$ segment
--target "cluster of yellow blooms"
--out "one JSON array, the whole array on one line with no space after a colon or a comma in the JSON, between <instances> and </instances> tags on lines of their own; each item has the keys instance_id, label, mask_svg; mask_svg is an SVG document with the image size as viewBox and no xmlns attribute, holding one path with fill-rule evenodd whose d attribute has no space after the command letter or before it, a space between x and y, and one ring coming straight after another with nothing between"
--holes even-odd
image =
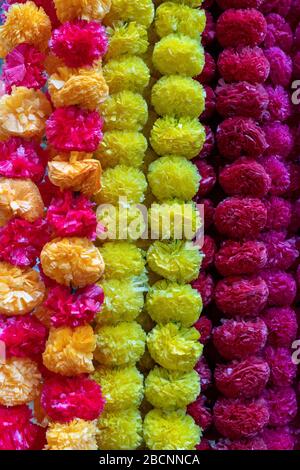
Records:
<instances>
[{"instance_id":1,"label":"cluster of yellow blooms","mask_svg":"<svg viewBox=\"0 0 300 470\"><path fill-rule=\"evenodd\" d=\"M104 291L105 297L103 309L97 316L97 344L95 355L98 365L92 377L101 385L106 401L106 407L98 422L98 445L100 449L134 450L140 447L143 441L142 415L139 409L144 396L144 376L136 367L145 352L146 334L139 322L139 317L144 308L144 294L147 284L145 252L134 243L146 226L140 216L137 205L144 202L147 190L147 181L142 169L144 158L148 147L147 140L142 131L148 119L148 106L145 98L145 94L150 81L150 71L144 59L148 49L148 28L154 19L154 6L152 0L113 0L110 12L105 18L105 22L108 26L109 46L103 69L104 76L109 86L110 96L100 107L105 121L104 138L96 154L104 169L102 180L102 188L95 198L99 205L97 213L98 221L106 227L108 240L102 245L101 250L107 269L101 285ZM117 240L109 241L110 228L117 225L117 231L121 226L124 210L128 226L133 222L140 227L136 236L132 236L129 232L124 234L130 241L121 241L122 235L121 230L114 234ZM115 206L115 212L109 213L105 206L109 204ZM125 201L123 207L119 197Z\"/></svg>"},{"instance_id":2,"label":"cluster of yellow blooms","mask_svg":"<svg viewBox=\"0 0 300 470\"><path fill-rule=\"evenodd\" d=\"M148 334L147 347L152 358L156 363L145 379L145 399L154 407L146 415L144 421L144 438L147 448L154 450L166 449L171 450L193 450L200 441L201 430L186 412L186 407L197 399L200 392L200 379L194 368L202 353L202 346L199 341L199 333L193 326L200 316L202 309L202 300L200 294L188 284L198 276L202 255L192 241L201 226L202 221L192 200L199 188L200 176L196 167L190 160L199 154L205 141L205 129L198 119L205 107L205 90L193 77L201 73L204 65L204 52L200 42L200 36L206 25L205 11L191 7L198 7L200 2L180 1L161 2L156 11L154 26L157 40L154 46L152 59L154 68L158 74L151 93L151 103L157 115L150 134L151 145L157 157L148 167L148 181L155 200L149 211L153 232L158 239L149 247L147 255L148 268L161 280L154 280L146 296L146 312L157 325ZM178 239L177 231L183 220L189 223L191 230L190 236L186 232L183 239Z\"/></svg>"}]
</instances>

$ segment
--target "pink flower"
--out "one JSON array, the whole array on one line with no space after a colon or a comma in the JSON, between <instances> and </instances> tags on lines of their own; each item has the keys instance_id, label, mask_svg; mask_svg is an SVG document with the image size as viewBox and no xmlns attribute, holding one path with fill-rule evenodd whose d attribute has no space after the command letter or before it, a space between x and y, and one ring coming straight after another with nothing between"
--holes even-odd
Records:
<instances>
[{"instance_id":1,"label":"pink flower","mask_svg":"<svg viewBox=\"0 0 300 470\"><path fill-rule=\"evenodd\" d=\"M44 71L44 67L45 55L29 44L20 44L7 55L3 68L2 77L6 85L6 91L10 94L12 86L23 86L29 88L39 89L43 87L47 81L47 77Z\"/></svg>"},{"instance_id":2,"label":"pink flower","mask_svg":"<svg viewBox=\"0 0 300 470\"><path fill-rule=\"evenodd\" d=\"M24 315L26 316L12 317L0 316L0 340L5 343L6 349L6 357L28 357L35 360L42 354L45 348L47 333L47 329L36 317L29 315Z\"/></svg>"},{"instance_id":3,"label":"pink flower","mask_svg":"<svg viewBox=\"0 0 300 470\"><path fill-rule=\"evenodd\" d=\"M105 55L108 47L108 40L105 28L96 21L77 20L73 22L67 22L65 23L53 32L49 45L50 48L55 55L62 59L67 66L77 68L92 65L94 61Z\"/></svg>"},{"instance_id":4,"label":"pink flower","mask_svg":"<svg viewBox=\"0 0 300 470\"><path fill-rule=\"evenodd\" d=\"M9 141L0 142L0 175L11 178L26 178L31 179L35 182L39 182L43 177L47 162L47 152L42 149L39 145L33 142L27 142L19 138L13 137L8 140Z\"/></svg>"},{"instance_id":5,"label":"pink flower","mask_svg":"<svg viewBox=\"0 0 300 470\"><path fill-rule=\"evenodd\" d=\"M93 420L98 418L104 407L105 400L102 395L100 386L94 381L84 376L70 377L66 377L56 376L45 381L42 392L41 403L47 414L52 420L65 423L75 418L87 420Z\"/></svg>"},{"instance_id":6,"label":"pink flower","mask_svg":"<svg viewBox=\"0 0 300 470\"><path fill-rule=\"evenodd\" d=\"M96 216L93 210L93 204L84 195L76 195L70 191L66 191L53 198L47 214L47 220L54 232L56 237L67 237L72 236L87 237L95 241L96 235L96 229L97 223Z\"/></svg>"},{"instance_id":7,"label":"pink flower","mask_svg":"<svg viewBox=\"0 0 300 470\"><path fill-rule=\"evenodd\" d=\"M62 286L56 285L49 288L47 298L43 305L48 311L52 326L57 328L61 326L68 326L73 328L92 322L96 314L99 312L104 301L104 294L102 288L96 285L88 286L82 289L79 289L73 294L69 288Z\"/></svg>"},{"instance_id":8,"label":"pink flower","mask_svg":"<svg viewBox=\"0 0 300 470\"><path fill-rule=\"evenodd\" d=\"M45 435L45 429L31 422L32 416L31 410L25 404L20 406L10 407L0 406L0 450L42 450L46 442Z\"/></svg>"},{"instance_id":9,"label":"pink flower","mask_svg":"<svg viewBox=\"0 0 300 470\"><path fill-rule=\"evenodd\" d=\"M75 106L69 106L56 109L47 121L46 132L47 138L50 144L54 146L59 151L63 151L67 152L71 151L94 152L98 146L103 137L102 130L103 124L103 120L96 111L90 111L81 109Z\"/></svg>"},{"instance_id":10,"label":"pink flower","mask_svg":"<svg viewBox=\"0 0 300 470\"><path fill-rule=\"evenodd\" d=\"M39 219L32 223L29 222L23 219L15 218L9 221L4 227L0 228L0 259L16 266L23 267L34 266L44 245L49 241L49 232L45 220Z\"/></svg>"}]
</instances>

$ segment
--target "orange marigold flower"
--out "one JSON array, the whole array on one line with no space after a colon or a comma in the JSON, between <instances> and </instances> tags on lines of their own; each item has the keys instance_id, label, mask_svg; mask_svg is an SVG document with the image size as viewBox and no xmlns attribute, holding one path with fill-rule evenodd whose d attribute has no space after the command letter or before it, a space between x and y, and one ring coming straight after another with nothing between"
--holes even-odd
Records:
<instances>
[{"instance_id":1,"label":"orange marigold flower","mask_svg":"<svg viewBox=\"0 0 300 470\"><path fill-rule=\"evenodd\" d=\"M43 249L41 255L41 262L44 273L50 278L63 285L81 288L94 283L101 277L104 271L104 261L98 249L86 238L72 237L74 238L57 238L46 244Z\"/></svg>"},{"instance_id":2,"label":"orange marigold flower","mask_svg":"<svg viewBox=\"0 0 300 470\"><path fill-rule=\"evenodd\" d=\"M49 53L46 58L45 61L45 69L48 75L51 75L57 72L58 68L63 67L64 67L64 62L55 55L50 53Z\"/></svg>"},{"instance_id":3,"label":"orange marigold flower","mask_svg":"<svg viewBox=\"0 0 300 470\"><path fill-rule=\"evenodd\" d=\"M50 332L45 351L43 354L43 364L51 371L66 376L71 376L85 373L89 373L94 370L93 361L93 354L96 344L96 338L90 324L73 329L68 327L63 327L56 329L51 329Z\"/></svg>"},{"instance_id":4,"label":"orange marigold flower","mask_svg":"<svg viewBox=\"0 0 300 470\"><path fill-rule=\"evenodd\" d=\"M29 222L33 222L43 216L44 206L38 187L29 179L0 178L0 227L5 225L12 217L21 217Z\"/></svg>"},{"instance_id":5,"label":"orange marigold flower","mask_svg":"<svg viewBox=\"0 0 300 470\"><path fill-rule=\"evenodd\" d=\"M43 52L46 49L51 35L51 23L43 8L39 8L34 2L28 1L26 3L20 4L14 4L9 8L4 25L0 27L0 57L3 58L13 49L18 45L22 43L25 43L33 45Z\"/></svg>"},{"instance_id":6,"label":"orange marigold flower","mask_svg":"<svg viewBox=\"0 0 300 470\"><path fill-rule=\"evenodd\" d=\"M38 272L32 269L22 269L4 262L0 262L0 314L11 316L14 315L23 315L28 313L40 304L43 300L45 292L45 287L39 276Z\"/></svg>"},{"instance_id":7,"label":"orange marigold flower","mask_svg":"<svg viewBox=\"0 0 300 470\"><path fill-rule=\"evenodd\" d=\"M70 69L66 67L59 67L56 72L50 76L48 84L49 92L53 103L56 107L60 107L73 105L77 105L90 110L94 110L98 108L103 101L108 97L109 89L103 76L100 66L96 69Z\"/></svg>"},{"instance_id":8,"label":"orange marigold flower","mask_svg":"<svg viewBox=\"0 0 300 470\"><path fill-rule=\"evenodd\" d=\"M46 435L47 441L47 450L97 450L96 435L97 430L96 421L87 421L80 419L75 419L71 422L62 424L54 422L49 424Z\"/></svg>"},{"instance_id":9,"label":"orange marigold flower","mask_svg":"<svg viewBox=\"0 0 300 470\"><path fill-rule=\"evenodd\" d=\"M90 20L93 19L101 19L109 12L111 5L111 0L54 0L54 2L58 18L62 23L69 20L73 20L78 18Z\"/></svg>"},{"instance_id":10,"label":"orange marigold flower","mask_svg":"<svg viewBox=\"0 0 300 470\"><path fill-rule=\"evenodd\" d=\"M29 89L25 87L13 87L11 95L3 95L0 99L0 129L1 139L11 136L21 137L25 138L42 137L45 130L46 121L51 113L51 104L43 93L39 90Z\"/></svg>"},{"instance_id":11,"label":"orange marigold flower","mask_svg":"<svg viewBox=\"0 0 300 470\"><path fill-rule=\"evenodd\" d=\"M65 155L59 155L55 157L53 161L48 163L48 172L50 181L62 190L70 189L77 192L80 192L89 197L99 191L101 187L100 181L102 172L100 162L92 158L93 154L88 154L73 152L71 152L71 156Z\"/></svg>"},{"instance_id":12,"label":"orange marigold flower","mask_svg":"<svg viewBox=\"0 0 300 470\"><path fill-rule=\"evenodd\" d=\"M6 362L0 365L0 404L6 406L15 406L27 403L33 400L39 394L39 387L41 380L41 375L35 362L27 358L11 358L6 360Z\"/></svg>"}]
</instances>

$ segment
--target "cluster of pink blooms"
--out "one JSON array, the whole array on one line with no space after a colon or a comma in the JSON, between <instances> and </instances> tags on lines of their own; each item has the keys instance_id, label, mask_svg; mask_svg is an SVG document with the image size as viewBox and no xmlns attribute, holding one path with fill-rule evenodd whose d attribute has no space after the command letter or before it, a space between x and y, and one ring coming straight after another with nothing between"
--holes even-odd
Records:
<instances>
[{"instance_id":1,"label":"cluster of pink blooms","mask_svg":"<svg viewBox=\"0 0 300 470\"><path fill-rule=\"evenodd\" d=\"M217 0L217 5L210 6L208 26L210 30L206 47L206 66L199 79L206 86L207 96L206 122L212 124L204 152L196 162L202 178L197 201L204 204L206 232L203 249L205 256L200 277L193 285L202 294L205 307L203 316L197 324L205 347L199 370L204 378L202 399L189 406L190 413L206 432L199 449L242 450L290 450L298 447L296 427L298 416L295 381L298 366L292 360L292 345L297 337L298 327L297 313L295 308L297 297L297 266L299 258L299 214L300 178L297 146L299 106L293 106L291 99L291 81L298 76L292 59L297 62L297 49L300 44L300 3L289 1L276 2L269 0ZM212 55L208 51L211 44Z\"/></svg>"}]
</instances>

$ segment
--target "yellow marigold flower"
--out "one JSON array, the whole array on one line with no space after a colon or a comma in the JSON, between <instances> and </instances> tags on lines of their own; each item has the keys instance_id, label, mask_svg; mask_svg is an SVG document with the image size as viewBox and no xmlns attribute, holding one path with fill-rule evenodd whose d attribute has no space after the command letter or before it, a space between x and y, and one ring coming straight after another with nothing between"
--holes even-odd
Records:
<instances>
[{"instance_id":1,"label":"yellow marigold flower","mask_svg":"<svg viewBox=\"0 0 300 470\"><path fill-rule=\"evenodd\" d=\"M182 283L188 283L194 280L198 277L201 264L203 257L198 248L191 241L186 241L174 240L176 241L167 242L155 241L148 250L147 255L147 261L151 270L163 277L171 281Z\"/></svg>"},{"instance_id":2,"label":"yellow marigold flower","mask_svg":"<svg viewBox=\"0 0 300 470\"><path fill-rule=\"evenodd\" d=\"M121 280L135 276L137 277L142 275L145 270L145 253L133 244L125 241L117 241L113 242L106 242L101 248L101 252L106 266L105 273L105 279L117 279Z\"/></svg>"},{"instance_id":3,"label":"yellow marigold flower","mask_svg":"<svg viewBox=\"0 0 300 470\"><path fill-rule=\"evenodd\" d=\"M180 34L171 34L164 37L155 45L153 53L153 65L161 74L165 75L180 74L192 77L199 75L202 71L205 63L204 50L199 41Z\"/></svg>"},{"instance_id":4,"label":"yellow marigold flower","mask_svg":"<svg viewBox=\"0 0 300 470\"><path fill-rule=\"evenodd\" d=\"M11 316L14 315L23 315L29 313L42 302L45 294L45 287L39 276L38 272L32 269L22 269L5 262L0 262L0 314Z\"/></svg>"},{"instance_id":5,"label":"yellow marigold flower","mask_svg":"<svg viewBox=\"0 0 300 470\"><path fill-rule=\"evenodd\" d=\"M147 228L147 214L142 209L139 204L132 204L128 205L125 202L116 207L111 204L101 204L97 209L97 222L105 229L98 232L98 239L102 241L115 240L127 240L136 241L143 236Z\"/></svg>"},{"instance_id":6,"label":"yellow marigold flower","mask_svg":"<svg viewBox=\"0 0 300 470\"><path fill-rule=\"evenodd\" d=\"M155 197L160 201L173 198L177 198L186 201L191 200L197 193L201 179L198 171L196 165L182 157L178 156L166 156L158 159L151 163L149 167L148 180L151 190Z\"/></svg>"},{"instance_id":7,"label":"yellow marigold flower","mask_svg":"<svg viewBox=\"0 0 300 470\"><path fill-rule=\"evenodd\" d=\"M129 54L130 55L139 55L143 54L147 51L149 43L148 40L147 28L145 26L135 22L118 22L112 26L107 28L107 32L109 39L109 48L106 57L107 60Z\"/></svg>"},{"instance_id":8,"label":"yellow marigold flower","mask_svg":"<svg viewBox=\"0 0 300 470\"><path fill-rule=\"evenodd\" d=\"M153 450L195 450L195 448L200 442L202 434L201 430L195 423L192 417L186 414L185 410L167 411L157 409L153 409L147 414L144 421L144 438L148 449Z\"/></svg>"},{"instance_id":9,"label":"yellow marigold flower","mask_svg":"<svg viewBox=\"0 0 300 470\"><path fill-rule=\"evenodd\" d=\"M200 294L188 284L185 285L167 281L165 280L161 280L154 284L149 290L146 300L146 307L147 311L151 317L156 323L163 324L174 321L179 322L186 327L191 327L198 319L203 309L202 300Z\"/></svg>"},{"instance_id":10,"label":"yellow marigold flower","mask_svg":"<svg viewBox=\"0 0 300 470\"><path fill-rule=\"evenodd\" d=\"M105 80L101 71L94 69L81 69L76 71L61 66L49 79L48 84L49 92L53 103L55 107L60 107L72 105L77 105L86 109L93 110L97 109L100 105L107 98L109 90Z\"/></svg>"},{"instance_id":11,"label":"yellow marigold flower","mask_svg":"<svg viewBox=\"0 0 300 470\"><path fill-rule=\"evenodd\" d=\"M189 77L171 75L163 77L155 83L152 89L151 101L157 113L162 116L167 115L172 115L178 117L186 116L192 118L196 118L201 115L205 108L205 102L206 94L202 85L197 81Z\"/></svg>"},{"instance_id":12,"label":"yellow marigold flower","mask_svg":"<svg viewBox=\"0 0 300 470\"><path fill-rule=\"evenodd\" d=\"M104 23L108 25L111 25L117 21L121 21L128 22L134 21L147 27L149 27L153 20L154 16L154 6L152 0L112 0L111 8L109 12L105 18Z\"/></svg>"},{"instance_id":13,"label":"yellow marigold flower","mask_svg":"<svg viewBox=\"0 0 300 470\"><path fill-rule=\"evenodd\" d=\"M97 450L96 436L97 430L96 421L87 421L80 419L75 419L68 423L64 423L50 422L48 426L46 435L47 441L47 449L55 451L56 450Z\"/></svg>"},{"instance_id":14,"label":"yellow marigold flower","mask_svg":"<svg viewBox=\"0 0 300 470\"><path fill-rule=\"evenodd\" d=\"M189 159L196 157L202 149L206 138L205 127L195 118L182 117L178 119L166 115L165 117L157 119L152 128L150 142L155 152L159 155L181 155Z\"/></svg>"},{"instance_id":15,"label":"yellow marigold flower","mask_svg":"<svg viewBox=\"0 0 300 470\"><path fill-rule=\"evenodd\" d=\"M13 49L18 45L22 43L27 43L33 45L40 50L43 51L47 48L49 40L51 36L51 23L43 8L37 7L35 3L28 0L25 4L13 4L9 9L6 15L5 23L0 28L0 57L3 58Z\"/></svg>"},{"instance_id":16,"label":"yellow marigold flower","mask_svg":"<svg viewBox=\"0 0 300 470\"><path fill-rule=\"evenodd\" d=\"M33 400L39 394L39 388L42 378L36 363L27 358L9 358L2 364L0 364L0 404L6 406L15 406L25 404Z\"/></svg>"},{"instance_id":17,"label":"yellow marigold flower","mask_svg":"<svg viewBox=\"0 0 300 470\"><path fill-rule=\"evenodd\" d=\"M200 41L200 34L204 31L206 24L206 17L205 10L194 9L184 4L178 4L169 1L156 8L155 25L156 31L159 37L163 37L173 33L177 33L189 36Z\"/></svg>"},{"instance_id":18,"label":"yellow marigold flower","mask_svg":"<svg viewBox=\"0 0 300 470\"><path fill-rule=\"evenodd\" d=\"M119 165L114 168L109 168L103 172L102 179L102 190L95 195L95 199L98 204L103 204L107 203L117 205L121 197L126 198L128 204L140 203L144 201L145 193L147 189L147 182L144 174L138 169L121 165Z\"/></svg>"},{"instance_id":19,"label":"yellow marigold flower","mask_svg":"<svg viewBox=\"0 0 300 470\"><path fill-rule=\"evenodd\" d=\"M115 412L110 412L104 411L99 420L98 421L97 443L100 450L135 450L142 444L142 436L143 430L142 419L139 411L135 409L129 409Z\"/></svg>"},{"instance_id":20,"label":"yellow marigold flower","mask_svg":"<svg viewBox=\"0 0 300 470\"><path fill-rule=\"evenodd\" d=\"M74 20L79 18L89 20L93 19L100 20L108 13L111 7L111 0L54 0L54 2L58 18L62 23L67 21Z\"/></svg>"},{"instance_id":21,"label":"yellow marigold flower","mask_svg":"<svg viewBox=\"0 0 300 470\"><path fill-rule=\"evenodd\" d=\"M104 126L106 131L115 130L138 131L142 129L146 123L148 118L148 110L147 103L140 94L134 93L131 91L126 90L110 96L108 98L105 102L101 104L99 111L105 122Z\"/></svg>"},{"instance_id":22,"label":"yellow marigold flower","mask_svg":"<svg viewBox=\"0 0 300 470\"><path fill-rule=\"evenodd\" d=\"M144 377L135 366L128 366L130 367L114 368L97 367L92 377L101 387L105 400L105 411L110 412L114 412L123 410L127 410L130 408L138 408L143 399L144 389L143 385Z\"/></svg>"},{"instance_id":23,"label":"yellow marigold flower","mask_svg":"<svg viewBox=\"0 0 300 470\"><path fill-rule=\"evenodd\" d=\"M172 0L172 2L178 4L182 4L187 5L193 8L196 8L201 6L203 2L203 0ZM160 4L165 2L169 2L171 0L155 0L155 4L159 5Z\"/></svg>"},{"instance_id":24,"label":"yellow marigold flower","mask_svg":"<svg viewBox=\"0 0 300 470\"><path fill-rule=\"evenodd\" d=\"M105 133L102 141L94 156L100 161L102 168L113 167L117 165L124 165L138 168L142 166L144 157L148 146L147 141L143 134L138 132L124 131L111 131Z\"/></svg>"},{"instance_id":25,"label":"yellow marigold flower","mask_svg":"<svg viewBox=\"0 0 300 470\"><path fill-rule=\"evenodd\" d=\"M144 302L145 280L137 278L132 278L127 280L119 280L117 279L105 280L101 282L101 287L103 288L105 297L104 303L100 312L97 316L96 320L99 325L110 324L116 324L121 321L134 321L143 308Z\"/></svg>"},{"instance_id":26,"label":"yellow marigold flower","mask_svg":"<svg viewBox=\"0 0 300 470\"><path fill-rule=\"evenodd\" d=\"M172 371L156 366L153 370L151 370L145 381L145 398L156 408L167 410L174 410L184 408L195 401L200 393L200 379L198 373L194 370L186 372Z\"/></svg>"},{"instance_id":27,"label":"yellow marigold flower","mask_svg":"<svg viewBox=\"0 0 300 470\"><path fill-rule=\"evenodd\" d=\"M99 191L101 186L101 174L102 172L100 162L92 158L92 154L79 154L76 152L72 152L71 155L59 155L54 158L54 160L48 163L48 172L50 181L62 190L69 189L76 192L80 192L89 197Z\"/></svg>"},{"instance_id":28,"label":"yellow marigold flower","mask_svg":"<svg viewBox=\"0 0 300 470\"><path fill-rule=\"evenodd\" d=\"M200 336L199 332L194 328L190 328L182 327L178 324L174 323L169 323L165 325L157 325L149 334L147 338L147 345L150 353L155 362L166 369L180 371L187 371L193 369L202 354L203 349L203 345L199 342Z\"/></svg>"},{"instance_id":29,"label":"yellow marigold flower","mask_svg":"<svg viewBox=\"0 0 300 470\"><path fill-rule=\"evenodd\" d=\"M51 113L51 105L45 96L41 91L22 87L13 87L11 95L3 95L0 99L0 132L3 137L7 137L14 136L28 139L36 137L38 138L42 136L45 130L46 121Z\"/></svg>"},{"instance_id":30,"label":"yellow marigold flower","mask_svg":"<svg viewBox=\"0 0 300 470\"><path fill-rule=\"evenodd\" d=\"M0 178L0 227L5 225L12 217L20 217L30 222L33 222L43 216L44 208L44 204L38 188L31 180L25 179Z\"/></svg>"},{"instance_id":31,"label":"yellow marigold flower","mask_svg":"<svg viewBox=\"0 0 300 470\"><path fill-rule=\"evenodd\" d=\"M97 345L94 356L100 364L111 367L133 365L137 362L143 354L145 349L146 334L138 323L134 322L122 322L114 326L105 326L98 328L96 332L97 336Z\"/></svg>"},{"instance_id":32,"label":"yellow marigold flower","mask_svg":"<svg viewBox=\"0 0 300 470\"><path fill-rule=\"evenodd\" d=\"M115 59L113 59L106 64L103 69L103 75L109 87L110 93L117 93L124 90L128 90L139 93L142 93L144 89L148 86L150 78L150 73L148 68L144 61L140 57L134 56L125 56Z\"/></svg>"},{"instance_id":33,"label":"yellow marigold flower","mask_svg":"<svg viewBox=\"0 0 300 470\"><path fill-rule=\"evenodd\" d=\"M79 287L84 287L97 281L102 275L104 271L104 261L98 249L94 246L92 242L85 238L72 237L74 238L57 238L46 244L43 249L41 255L41 263L45 274L49 277L57 282L66 286Z\"/></svg>"},{"instance_id":34,"label":"yellow marigold flower","mask_svg":"<svg viewBox=\"0 0 300 470\"><path fill-rule=\"evenodd\" d=\"M149 221L151 230L151 234L154 239L159 238L163 240L178 239L180 240L184 238L190 240L194 239L202 224L196 204L193 202L184 202L174 199L176 200L166 201L162 203L153 203L149 210Z\"/></svg>"},{"instance_id":35,"label":"yellow marigold flower","mask_svg":"<svg viewBox=\"0 0 300 470\"><path fill-rule=\"evenodd\" d=\"M43 354L43 364L52 372L66 376L76 375L93 372L94 368L93 363L93 353L96 343L96 339L92 327L88 325L75 328L63 327L55 329L51 329L46 345L46 348Z\"/></svg>"}]
</instances>

